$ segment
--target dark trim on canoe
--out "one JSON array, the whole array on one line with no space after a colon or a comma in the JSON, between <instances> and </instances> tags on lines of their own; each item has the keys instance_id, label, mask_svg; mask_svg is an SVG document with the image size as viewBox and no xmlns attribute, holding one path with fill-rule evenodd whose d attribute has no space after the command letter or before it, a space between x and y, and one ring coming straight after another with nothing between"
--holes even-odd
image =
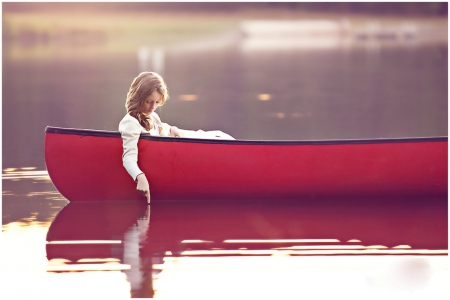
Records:
<instances>
[{"instance_id":1,"label":"dark trim on canoe","mask_svg":"<svg viewBox=\"0 0 450 300\"><path fill-rule=\"evenodd\" d=\"M423 142L448 142L448 136L426 137L391 138L367 139L357 139L335 140L238 140L206 139L182 138L165 137L145 135L141 135L140 139L169 142L183 142L196 143L219 144L261 145L318 145L341 144L365 144L388 143L400 143ZM120 132L116 131L95 130L89 129L83 129L63 128L47 126L45 132L48 133L65 134L85 136L104 137L112 137L116 138L121 137Z\"/></svg>"},{"instance_id":2,"label":"dark trim on canoe","mask_svg":"<svg viewBox=\"0 0 450 300\"><path fill-rule=\"evenodd\" d=\"M64 128L47 126L45 130L46 134L47 133L68 134L73 135L89 136L108 137L121 137L120 132L116 131L95 130L91 129L84 129Z\"/></svg>"}]
</instances>

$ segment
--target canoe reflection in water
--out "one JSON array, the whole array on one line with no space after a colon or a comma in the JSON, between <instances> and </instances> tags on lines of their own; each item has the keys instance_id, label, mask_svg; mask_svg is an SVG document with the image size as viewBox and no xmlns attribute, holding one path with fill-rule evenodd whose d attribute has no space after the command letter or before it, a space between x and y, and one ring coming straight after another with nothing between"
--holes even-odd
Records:
<instances>
[{"instance_id":1,"label":"canoe reflection in water","mask_svg":"<svg viewBox=\"0 0 450 300\"><path fill-rule=\"evenodd\" d=\"M48 271L54 272L98 270L122 270L130 283L132 297L150 297L154 296L153 281L164 268L164 261L166 257L239 256L261 256L282 253L293 256L326 255L447 255L447 200L443 198L423 199L334 199L328 198L293 202L286 201L277 203L250 201L238 203L213 202L175 202L157 203L147 206L145 202L85 203L70 203L62 209L49 228L46 249L49 262ZM62 259L64 263L57 264L51 263Z\"/></svg>"}]
</instances>

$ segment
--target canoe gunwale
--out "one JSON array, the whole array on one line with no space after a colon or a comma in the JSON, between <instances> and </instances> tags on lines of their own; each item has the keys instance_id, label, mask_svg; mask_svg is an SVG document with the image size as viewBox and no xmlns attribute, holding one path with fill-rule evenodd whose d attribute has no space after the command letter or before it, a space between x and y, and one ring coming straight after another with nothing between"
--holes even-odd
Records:
<instances>
[{"instance_id":1,"label":"canoe gunwale","mask_svg":"<svg viewBox=\"0 0 450 300\"><path fill-rule=\"evenodd\" d=\"M448 142L448 136L416 137L390 138L362 139L351 139L329 140L234 140L212 139L178 138L155 136L141 134L140 139L165 142L182 142L193 143L216 144L249 145L308 145L359 144L399 143L433 142ZM120 138L121 136L119 131L96 130L90 129L82 129L66 128L47 126L45 130L46 133L76 135L84 136Z\"/></svg>"}]
</instances>

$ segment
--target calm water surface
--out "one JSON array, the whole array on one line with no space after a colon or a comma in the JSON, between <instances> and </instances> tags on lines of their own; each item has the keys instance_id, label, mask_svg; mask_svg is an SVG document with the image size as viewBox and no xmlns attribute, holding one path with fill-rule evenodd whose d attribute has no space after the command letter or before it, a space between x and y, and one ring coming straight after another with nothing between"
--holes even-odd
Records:
<instances>
[{"instance_id":1,"label":"calm water surface","mask_svg":"<svg viewBox=\"0 0 450 300\"><path fill-rule=\"evenodd\" d=\"M46 49L44 55L34 48L14 49L3 47L3 102L2 271L4 275L3 293L19 299L36 295L55 296L127 298L131 297L180 298L270 297L274 298L303 297L310 299L333 298L338 293L347 299L404 296L415 299L445 299L448 295L448 258L447 199L299 199L289 202L259 202L256 198L244 203L226 202L166 203L69 204L53 186L46 173L43 155L44 131L47 126L117 130L118 123L125 113L124 100L132 79L143 69L152 69L160 72L168 82L171 98L159 113L164 121L187 129L222 130L239 139L291 139L300 140L434 136L447 135L447 67L447 44L379 45L360 44L349 47L315 48L299 48L295 46L261 47L256 40L223 42L220 47L182 45L178 47L138 49L132 53L113 54L97 49L91 51Z\"/></svg>"}]
</instances>

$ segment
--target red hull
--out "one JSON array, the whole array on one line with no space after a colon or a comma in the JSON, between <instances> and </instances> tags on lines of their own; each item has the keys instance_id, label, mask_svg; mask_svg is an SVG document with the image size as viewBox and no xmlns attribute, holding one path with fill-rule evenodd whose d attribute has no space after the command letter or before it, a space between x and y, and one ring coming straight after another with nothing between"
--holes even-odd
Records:
<instances>
[{"instance_id":1,"label":"red hull","mask_svg":"<svg viewBox=\"0 0 450 300\"><path fill-rule=\"evenodd\" d=\"M166 138L145 136L139 140L139 166L149 179L152 201L166 199L180 200L187 199L249 198L253 199L270 198L278 199L323 196L441 196L447 194L448 144L447 138L426 138L334 141L230 141ZM122 140L118 132L64 129L48 127L46 131L45 156L48 172L56 188L70 201L112 201L144 199L135 191L136 185L122 165Z\"/></svg>"}]
</instances>

